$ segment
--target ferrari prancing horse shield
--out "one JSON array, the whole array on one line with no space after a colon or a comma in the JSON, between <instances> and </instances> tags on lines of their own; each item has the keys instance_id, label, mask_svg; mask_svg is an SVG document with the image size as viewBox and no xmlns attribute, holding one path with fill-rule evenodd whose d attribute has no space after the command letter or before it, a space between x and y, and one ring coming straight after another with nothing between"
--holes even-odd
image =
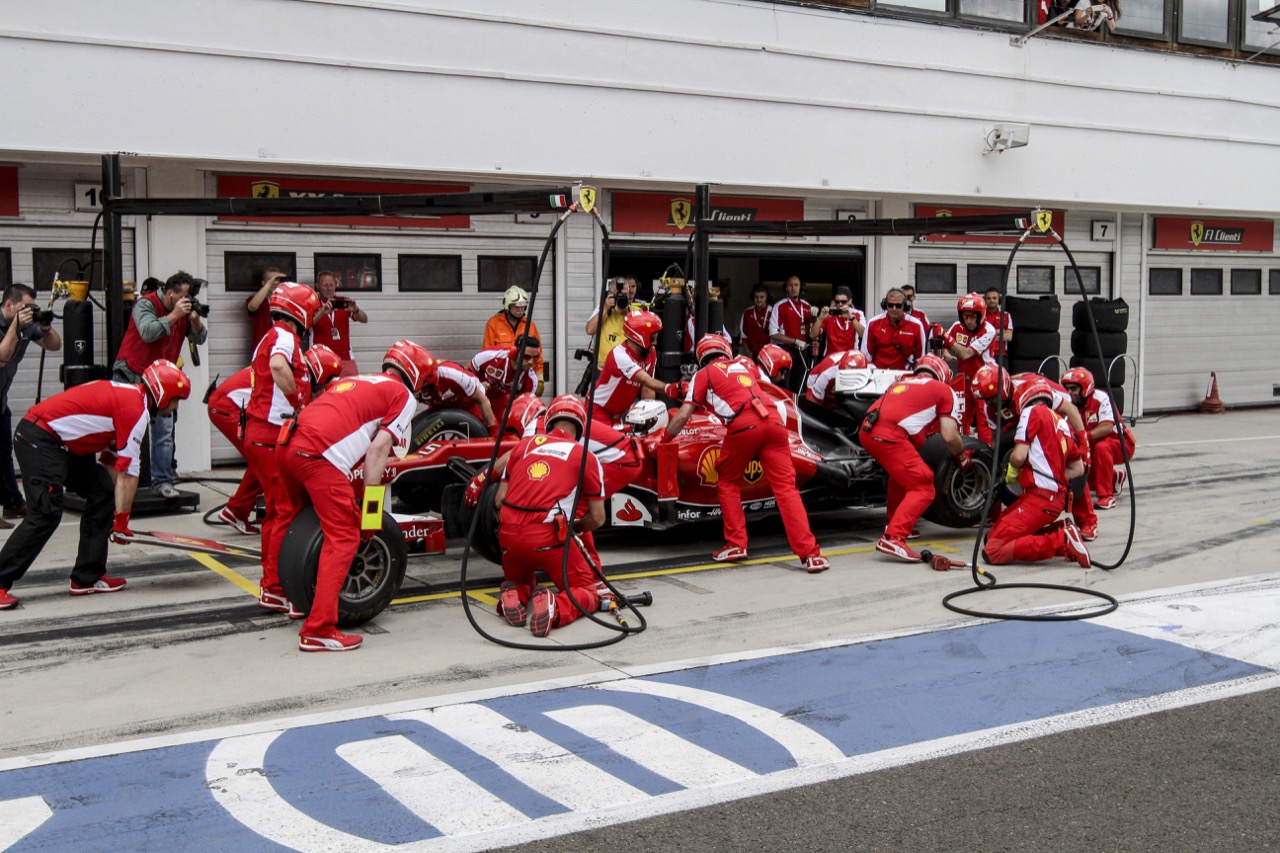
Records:
<instances>
[{"instance_id":1,"label":"ferrari prancing horse shield","mask_svg":"<svg viewBox=\"0 0 1280 853\"><path fill-rule=\"evenodd\" d=\"M692 210L692 204L686 199L676 198L671 201L671 221L678 230L683 230L688 224L691 218Z\"/></svg>"}]
</instances>

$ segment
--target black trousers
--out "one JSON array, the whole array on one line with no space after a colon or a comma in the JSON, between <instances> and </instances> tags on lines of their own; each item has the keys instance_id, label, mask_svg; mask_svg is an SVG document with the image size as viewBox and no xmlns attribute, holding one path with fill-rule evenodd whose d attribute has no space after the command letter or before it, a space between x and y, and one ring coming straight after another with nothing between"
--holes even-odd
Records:
<instances>
[{"instance_id":1,"label":"black trousers","mask_svg":"<svg viewBox=\"0 0 1280 853\"><path fill-rule=\"evenodd\" d=\"M59 526L63 513L65 488L82 496L86 504L81 520L78 556L69 578L79 585L90 586L105 574L109 537L113 521L114 489L110 476L94 457L71 454L58 438L44 428L25 420L19 423L14 435L15 452L22 472L28 513L0 550L0 589L8 589L25 574Z\"/></svg>"}]
</instances>

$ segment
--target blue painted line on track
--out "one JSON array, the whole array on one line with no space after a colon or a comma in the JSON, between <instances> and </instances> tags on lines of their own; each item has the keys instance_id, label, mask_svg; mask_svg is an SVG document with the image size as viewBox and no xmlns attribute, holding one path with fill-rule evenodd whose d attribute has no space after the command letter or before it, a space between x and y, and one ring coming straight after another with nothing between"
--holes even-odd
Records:
<instances>
[{"instance_id":1,"label":"blue painted line on track","mask_svg":"<svg viewBox=\"0 0 1280 853\"><path fill-rule=\"evenodd\" d=\"M1170 642L1085 622L1049 623L1006 622L699 667L637 679L705 691L765 707L825 737L847 757L1269 673L1268 669ZM220 741L208 741L0 772L0 802L43 796L54 816L7 850L17 853L75 850L114 853L142 850L273 851L286 849L242 826L213 798L205 778L207 758ZM336 754L339 746L398 734L490 791L531 820L564 813L567 807L516 779L496 763L423 722L372 717L286 729L268 748L264 768L238 768L239 773L264 773L281 800L322 823L362 839L393 845L433 839L441 833ZM760 730L724 713L679 699L577 686L476 702L652 797L683 790L679 784L546 714L594 704L617 708L761 775L796 767L790 752Z\"/></svg>"}]
</instances>

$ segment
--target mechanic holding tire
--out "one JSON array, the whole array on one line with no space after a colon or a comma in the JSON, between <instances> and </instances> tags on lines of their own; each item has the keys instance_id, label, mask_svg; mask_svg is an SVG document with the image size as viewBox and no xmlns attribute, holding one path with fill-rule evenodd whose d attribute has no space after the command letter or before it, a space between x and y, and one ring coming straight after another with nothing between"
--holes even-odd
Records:
<instances>
[{"instance_id":1,"label":"mechanic holding tire","mask_svg":"<svg viewBox=\"0 0 1280 853\"><path fill-rule=\"evenodd\" d=\"M736 562L747 558L748 537L741 496L741 483L751 460L758 457L774 495L790 546L810 574L827 570L831 564L822 554L809 526L807 514L795 482L796 476L786 429L775 404L760 397L757 389L762 380L758 367L746 357L734 358L729 342L717 334L708 334L698 341L695 351L699 368L690 385L685 402L670 421L664 433L664 442L676 437L699 404L725 420L726 432L718 461L716 487L724 525L726 545L712 556L718 562Z\"/></svg>"},{"instance_id":2,"label":"mechanic holding tire","mask_svg":"<svg viewBox=\"0 0 1280 853\"><path fill-rule=\"evenodd\" d=\"M624 416L638 397L653 399L657 393L662 393L674 400L681 396L679 383L664 383L653 377L657 364L657 338L662 329L662 322L657 315L646 310L627 314L622 322L623 344L612 348L604 360L592 398L593 420L599 419L615 427L620 425Z\"/></svg>"},{"instance_id":3,"label":"mechanic holding tire","mask_svg":"<svg viewBox=\"0 0 1280 853\"><path fill-rule=\"evenodd\" d=\"M262 578L260 582L259 606L268 610L285 613L293 619L303 615L291 605L281 586L278 573L278 553L287 525L282 519L291 515L287 495L282 488L275 453L277 439L285 422L310 399L310 382L302 356L301 340L310 329L321 307L319 296L310 286L296 283L283 283L271 293L268 304L274 324L256 347L251 366L253 380L248 406L244 445L246 463L253 470L264 490L264 516L261 527Z\"/></svg>"},{"instance_id":4,"label":"mechanic holding tire","mask_svg":"<svg viewBox=\"0 0 1280 853\"><path fill-rule=\"evenodd\" d=\"M978 416L978 406L970 386L972 379L984 364L994 363L989 350L997 338L997 330L985 320L986 303L982 296L975 292L960 298L957 304L958 320L943 335L941 326L936 325L931 328L931 347L939 337L944 349L955 357L965 405L961 426L962 434L968 434L975 425L979 440L988 445L992 445L992 430L986 418Z\"/></svg>"},{"instance_id":5,"label":"mechanic holding tire","mask_svg":"<svg viewBox=\"0 0 1280 853\"><path fill-rule=\"evenodd\" d=\"M861 427L861 444L889 475L887 510L888 525L875 547L880 552L908 562L921 562L921 556L906 544L917 523L936 495L933 470L919 454L925 439L935 431L939 432L947 448L962 469L972 463L972 452L964 449L955 415L956 397L950 386L951 372L945 361L936 356L927 355L920 358L913 376L894 384L870 407Z\"/></svg>"},{"instance_id":6,"label":"mechanic holding tire","mask_svg":"<svg viewBox=\"0 0 1280 853\"><path fill-rule=\"evenodd\" d=\"M324 537L317 569L315 594L299 634L299 650L309 652L354 650L360 646L363 638L338 631L339 594L360 546L379 531L361 531L361 511L350 474L363 461L364 488L380 485L386 460L393 449L401 458L406 452L417 397L439 365L426 349L406 340L397 341L383 357L383 374L355 376L337 382L319 399L299 413L292 434L283 434L276 448L280 477L290 511L282 524L285 530L307 503L314 505Z\"/></svg>"}]
</instances>

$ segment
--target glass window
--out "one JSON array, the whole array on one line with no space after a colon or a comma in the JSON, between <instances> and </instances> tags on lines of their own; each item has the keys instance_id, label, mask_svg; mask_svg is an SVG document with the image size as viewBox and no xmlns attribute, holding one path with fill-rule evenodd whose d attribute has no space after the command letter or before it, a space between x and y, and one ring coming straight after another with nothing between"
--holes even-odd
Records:
<instances>
[{"instance_id":1,"label":"glass window","mask_svg":"<svg viewBox=\"0 0 1280 853\"><path fill-rule=\"evenodd\" d=\"M1279 0L1246 0L1243 19L1244 29L1242 44L1249 52L1264 50L1270 53L1280 52L1280 29L1275 22L1262 22L1253 20L1252 16L1260 12L1270 10Z\"/></svg>"},{"instance_id":2,"label":"glass window","mask_svg":"<svg viewBox=\"0 0 1280 853\"><path fill-rule=\"evenodd\" d=\"M1003 289L1005 266L1000 265L970 264L967 268L967 284L968 292L985 293L989 288Z\"/></svg>"},{"instance_id":3,"label":"glass window","mask_svg":"<svg viewBox=\"0 0 1280 853\"><path fill-rule=\"evenodd\" d=\"M317 276L322 272L330 272L336 276L338 291L382 291L381 254L315 253L313 270Z\"/></svg>"},{"instance_id":4,"label":"glass window","mask_svg":"<svg viewBox=\"0 0 1280 853\"><path fill-rule=\"evenodd\" d=\"M8 248L0 248L0 289L6 288L12 284L12 273L11 250Z\"/></svg>"},{"instance_id":5,"label":"glass window","mask_svg":"<svg viewBox=\"0 0 1280 853\"><path fill-rule=\"evenodd\" d=\"M1269 295L1280 295L1280 270L1271 270L1269 273Z\"/></svg>"},{"instance_id":6,"label":"glass window","mask_svg":"<svg viewBox=\"0 0 1280 853\"><path fill-rule=\"evenodd\" d=\"M1083 292L1087 295L1101 295L1101 267L1079 267L1080 283L1083 287ZM1075 273L1071 267L1064 269L1064 292L1068 294L1079 294Z\"/></svg>"},{"instance_id":7,"label":"glass window","mask_svg":"<svg viewBox=\"0 0 1280 853\"><path fill-rule=\"evenodd\" d=\"M90 254L88 250L34 248L33 253L33 281L29 283L38 291L51 291L55 272L60 281L83 280L90 275L90 289L99 290L103 289L102 269L102 250L95 251L93 258L95 262L90 263Z\"/></svg>"},{"instance_id":8,"label":"glass window","mask_svg":"<svg viewBox=\"0 0 1280 853\"><path fill-rule=\"evenodd\" d=\"M536 268L536 259L532 257L478 257L478 288L480 292L502 292L514 285L530 292L533 288L533 281Z\"/></svg>"},{"instance_id":9,"label":"glass window","mask_svg":"<svg viewBox=\"0 0 1280 853\"><path fill-rule=\"evenodd\" d=\"M876 0L875 9L886 13L909 14L916 13L925 14L931 17L959 17L1006 24L1023 25L1027 20L1029 4L1024 0Z\"/></svg>"},{"instance_id":10,"label":"glass window","mask_svg":"<svg viewBox=\"0 0 1280 853\"><path fill-rule=\"evenodd\" d=\"M462 292L462 264L460 255L428 255L402 254L398 256L399 268L399 288L401 292Z\"/></svg>"},{"instance_id":11,"label":"glass window","mask_svg":"<svg viewBox=\"0 0 1280 853\"><path fill-rule=\"evenodd\" d=\"M1019 266L1017 270L1017 293L1037 295L1042 294L1053 294L1055 290L1055 272L1053 266Z\"/></svg>"},{"instance_id":12,"label":"glass window","mask_svg":"<svg viewBox=\"0 0 1280 853\"><path fill-rule=\"evenodd\" d=\"M918 294L935 293L952 294L956 293L957 273L957 267L953 264L935 264L917 263L916 268L915 288Z\"/></svg>"},{"instance_id":13,"label":"glass window","mask_svg":"<svg viewBox=\"0 0 1280 853\"><path fill-rule=\"evenodd\" d=\"M944 13L948 11L948 0L895 0L895 2L882 2L877 5L884 7L898 7L904 9L909 9L923 11Z\"/></svg>"},{"instance_id":14,"label":"glass window","mask_svg":"<svg viewBox=\"0 0 1280 853\"><path fill-rule=\"evenodd\" d=\"M1232 269L1231 274L1230 291L1232 295L1261 295L1261 269Z\"/></svg>"},{"instance_id":15,"label":"glass window","mask_svg":"<svg viewBox=\"0 0 1280 853\"><path fill-rule=\"evenodd\" d=\"M1183 270L1174 268L1151 268L1149 272L1149 295L1183 295Z\"/></svg>"},{"instance_id":16,"label":"glass window","mask_svg":"<svg viewBox=\"0 0 1280 853\"><path fill-rule=\"evenodd\" d=\"M1230 46L1230 5L1222 0L1180 0L1181 8L1178 41L1217 46Z\"/></svg>"},{"instance_id":17,"label":"glass window","mask_svg":"<svg viewBox=\"0 0 1280 853\"><path fill-rule=\"evenodd\" d=\"M966 17L978 17L1018 23L1025 21L1026 11L1026 4L1020 0L959 0L959 14Z\"/></svg>"},{"instance_id":18,"label":"glass window","mask_svg":"<svg viewBox=\"0 0 1280 853\"><path fill-rule=\"evenodd\" d=\"M1192 269L1190 291L1191 295L1223 295L1223 271L1219 269Z\"/></svg>"},{"instance_id":19,"label":"glass window","mask_svg":"<svg viewBox=\"0 0 1280 853\"><path fill-rule=\"evenodd\" d=\"M224 253L224 285L226 292L256 292L263 284L264 273L269 269L277 269L284 273L288 280L296 281L296 253L264 252L243 252L229 251Z\"/></svg>"},{"instance_id":20,"label":"glass window","mask_svg":"<svg viewBox=\"0 0 1280 853\"><path fill-rule=\"evenodd\" d=\"M1127 34L1167 37L1170 31L1168 0L1125 0L1117 24L1117 32Z\"/></svg>"}]
</instances>

